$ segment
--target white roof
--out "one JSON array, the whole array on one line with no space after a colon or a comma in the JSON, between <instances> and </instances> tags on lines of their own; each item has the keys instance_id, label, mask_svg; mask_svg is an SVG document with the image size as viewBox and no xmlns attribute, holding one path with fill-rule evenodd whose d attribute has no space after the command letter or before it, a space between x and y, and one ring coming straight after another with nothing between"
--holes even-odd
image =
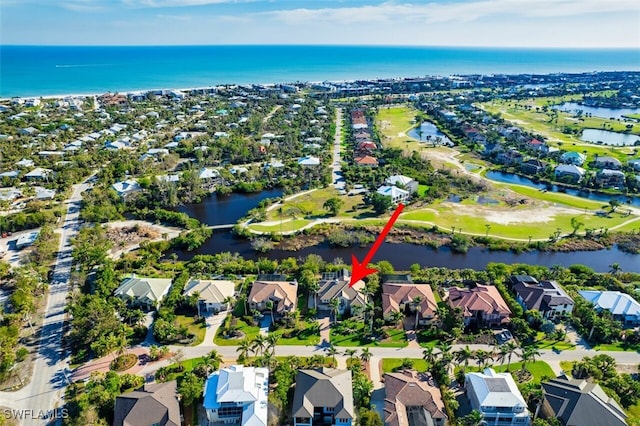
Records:
<instances>
[{"instance_id":1,"label":"white roof","mask_svg":"<svg viewBox=\"0 0 640 426\"><path fill-rule=\"evenodd\" d=\"M168 175L159 175L157 176L157 180L167 182L179 182L180 178L181 177L177 174L170 174Z\"/></svg>"},{"instance_id":2,"label":"white roof","mask_svg":"<svg viewBox=\"0 0 640 426\"><path fill-rule=\"evenodd\" d=\"M522 396L513 378L510 373L496 373L492 368L487 368L481 373L477 372L467 373L466 378L468 392L472 392L476 395L481 407L522 407L526 410L527 405Z\"/></svg>"},{"instance_id":3,"label":"white roof","mask_svg":"<svg viewBox=\"0 0 640 426\"><path fill-rule=\"evenodd\" d=\"M217 170L209 168L201 168L199 172L199 178L202 179L208 179L215 178L219 177L219 173Z\"/></svg>"},{"instance_id":4,"label":"white roof","mask_svg":"<svg viewBox=\"0 0 640 426\"><path fill-rule=\"evenodd\" d=\"M377 189L377 193L382 194L380 195L388 196L393 198L405 196L409 196L409 192L405 190L392 186L385 185L383 186L382 186Z\"/></svg>"},{"instance_id":5,"label":"white roof","mask_svg":"<svg viewBox=\"0 0 640 426\"><path fill-rule=\"evenodd\" d=\"M413 181L413 179L403 175L395 175L387 178L385 182L389 184L390 185L395 185L400 184L404 186L408 185L409 183Z\"/></svg>"},{"instance_id":6,"label":"white roof","mask_svg":"<svg viewBox=\"0 0 640 426\"><path fill-rule=\"evenodd\" d=\"M153 278L145 278L132 276L124 280L119 287L115 290L114 295L126 296L138 299L147 299L154 302L160 301L167 293L171 285L171 279Z\"/></svg>"},{"instance_id":7,"label":"white roof","mask_svg":"<svg viewBox=\"0 0 640 426\"><path fill-rule=\"evenodd\" d=\"M585 170L583 168L570 164L561 164L556 167L555 171L556 175L558 173L567 173L576 174L582 176L585 174Z\"/></svg>"},{"instance_id":8,"label":"white roof","mask_svg":"<svg viewBox=\"0 0 640 426\"><path fill-rule=\"evenodd\" d=\"M14 187L11 187L7 188L0 188L0 200L7 201L11 201L21 196L22 196L22 192L18 189Z\"/></svg>"},{"instance_id":9,"label":"white roof","mask_svg":"<svg viewBox=\"0 0 640 426\"><path fill-rule=\"evenodd\" d=\"M300 165L309 166L315 166L320 164L320 160L318 157L308 156L304 156L306 157L301 157L298 161L299 166Z\"/></svg>"},{"instance_id":10,"label":"white roof","mask_svg":"<svg viewBox=\"0 0 640 426\"><path fill-rule=\"evenodd\" d=\"M189 296L195 293L199 293L199 299L209 303L222 303L228 297L233 296L235 288L235 282L224 280L198 280L192 279L186 284L183 295Z\"/></svg>"},{"instance_id":11,"label":"white roof","mask_svg":"<svg viewBox=\"0 0 640 426\"><path fill-rule=\"evenodd\" d=\"M120 194L127 194L131 192L140 190L141 188L139 184L133 179L123 181L114 183L111 187L115 190Z\"/></svg>"},{"instance_id":12,"label":"white roof","mask_svg":"<svg viewBox=\"0 0 640 426\"><path fill-rule=\"evenodd\" d=\"M52 173L52 170L38 167L29 172L30 173L25 174L25 177L45 177Z\"/></svg>"},{"instance_id":13,"label":"white roof","mask_svg":"<svg viewBox=\"0 0 640 426\"><path fill-rule=\"evenodd\" d=\"M640 303L638 302L629 295L618 291L600 291L584 290L579 292L579 294L588 301L592 303L596 309L602 309L610 311L614 315L636 316L640 316Z\"/></svg>"},{"instance_id":14,"label":"white roof","mask_svg":"<svg viewBox=\"0 0 640 426\"><path fill-rule=\"evenodd\" d=\"M267 422L268 368L245 367L241 365L234 365L215 372L211 374L205 383L203 405L205 409L218 409L221 402L234 402L243 405L242 420L242 426L266 426Z\"/></svg>"},{"instance_id":15,"label":"white roof","mask_svg":"<svg viewBox=\"0 0 640 426\"><path fill-rule=\"evenodd\" d=\"M16 161L16 165L22 167L30 167L34 165L34 161L29 159L23 159L17 162Z\"/></svg>"}]
</instances>

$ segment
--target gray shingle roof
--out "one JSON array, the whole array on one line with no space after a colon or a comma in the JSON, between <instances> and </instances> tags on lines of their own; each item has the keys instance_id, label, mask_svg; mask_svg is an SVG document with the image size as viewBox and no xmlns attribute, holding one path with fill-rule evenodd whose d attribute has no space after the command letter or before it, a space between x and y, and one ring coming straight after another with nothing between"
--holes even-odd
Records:
<instances>
[{"instance_id":1,"label":"gray shingle roof","mask_svg":"<svg viewBox=\"0 0 640 426\"><path fill-rule=\"evenodd\" d=\"M598 384L590 383L585 380L553 379L542 384L546 404L553 412L547 414L560 418L566 426L621 426L626 425L626 415L620 406L611 398L606 395Z\"/></svg>"},{"instance_id":2,"label":"gray shingle roof","mask_svg":"<svg viewBox=\"0 0 640 426\"><path fill-rule=\"evenodd\" d=\"M181 422L179 405L176 393L177 385L176 380L164 383L148 384L142 388L133 392L121 395L116 398L114 413L114 426L146 426L154 424L158 424L162 426L180 426Z\"/></svg>"},{"instance_id":3,"label":"gray shingle roof","mask_svg":"<svg viewBox=\"0 0 640 426\"><path fill-rule=\"evenodd\" d=\"M293 402L292 411L294 417L312 418L314 413L314 407L333 407L335 418L342 418L355 419L355 413L353 403L352 380L350 370L341 370L322 367L314 370L299 370L296 377L296 385Z\"/></svg>"}]
</instances>

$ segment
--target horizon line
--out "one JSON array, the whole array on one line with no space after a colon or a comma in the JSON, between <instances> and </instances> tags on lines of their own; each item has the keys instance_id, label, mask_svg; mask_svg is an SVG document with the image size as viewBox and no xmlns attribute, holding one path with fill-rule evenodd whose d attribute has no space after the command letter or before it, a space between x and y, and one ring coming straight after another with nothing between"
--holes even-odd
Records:
<instances>
[{"instance_id":1,"label":"horizon line","mask_svg":"<svg viewBox=\"0 0 640 426\"><path fill-rule=\"evenodd\" d=\"M124 48L129 47L133 48L146 47L262 47L340 47L351 48L355 47L362 48L423 48L446 49L492 49L505 50L509 49L516 50L618 50L640 51L640 46L635 47L621 46L518 46L496 45L430 45L408 44L333 44L327 43L319 44L315 43L303 44L292 44L276 43L272 44L262 43L237 43L215 44L62 44L0 43L0 47L68 47L105 48L120 47Z\"/></svg>"}]
</instances>

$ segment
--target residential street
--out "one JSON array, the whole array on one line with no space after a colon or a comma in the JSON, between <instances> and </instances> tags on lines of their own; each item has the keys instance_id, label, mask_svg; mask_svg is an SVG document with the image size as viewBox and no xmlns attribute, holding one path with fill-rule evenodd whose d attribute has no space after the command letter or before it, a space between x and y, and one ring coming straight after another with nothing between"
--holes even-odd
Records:
<instances>
[{"instance_id":1,"label":"residential street","mask_svg":"<svg viewBox=\"0 0 640 426\"><path fill-rule=\"evenodd\" d=\"M342 118L342 108L336 108L336 118L335 120L336 130L334 138L334 142L332 164L332 179L335 189L340 190L344 190L345 184L341 169L341 152Z\"/></svg>"},{"instance_id":2,"label":"residential street","mask_svg":"<svg viewBox=\"0 0 640 426\"><path fill-rule=\"evenodd\" d=\"M22 378L31 382L18 392L0 392L0 406L8 407L15 410L31 410L22 421L21 425L36 425L51 424L53 410L62 405L62 399L67 382L66 373L68 369L68 353L64 352L62 346L62 338L65 315L64 311L69 285L72 263L72 250L71 241L79 230L79 213L82 193L91 185L85 182L74 186L72 196L67 202L67 213L61 227L57 231L61 236L58 256L52 280L49 286L49 294L47 302L44 321L42 326L37 357L32 378ZM63 413L57 412L58 419Z\"/></svg>"}]
</instances>

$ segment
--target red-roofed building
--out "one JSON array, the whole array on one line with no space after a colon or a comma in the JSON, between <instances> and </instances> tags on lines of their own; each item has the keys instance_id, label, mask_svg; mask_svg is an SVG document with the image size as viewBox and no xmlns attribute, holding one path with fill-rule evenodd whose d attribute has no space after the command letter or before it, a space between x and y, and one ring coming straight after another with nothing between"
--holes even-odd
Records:
<instances>
[{"instance_id":1,"label":"red-roofed building","mask_svg":"<svg viewBox=\"0 0 640 426\"><path fill-rule=\"evenodd\" d=\"M382 287L382 299L383 317L387 320L391 320L391 313L395 311L403 312L407 318L411 318L415 317L416 306L413 301L420 297L418 319L418 325L428 325L437 317L437 302L429 284L389 283L385 283ZM412 322L406 322L406 323L415 324Z\"/></svg>"},{"instance_id":2,"label":"red-roofed building","mask_svg":"<svg viewBox=\"0 0 640 426\"><path fill-rule=\"evenodd\" d=\"M508 322L511 312L508 306L500 294L495 286L477 284L470 288L465 288L451 287L449 290L449 296L447 302L450 307L454 308L461 307L463 314L465 327L473 324L477 326L499 326Z\"/></svg>"},{"instance_id":3,"label":"red-roofed building","mask_svg":"<svg viewBox=\"0 0 640 426\"><path fill-rule=\"evenodd\" d=\"M374 157L367 155L363 155L365 156L359 156L354 158L354 163L359 166L368 167L378 167L379 164L377 159Z\"/></svg>"}]
</instances>

